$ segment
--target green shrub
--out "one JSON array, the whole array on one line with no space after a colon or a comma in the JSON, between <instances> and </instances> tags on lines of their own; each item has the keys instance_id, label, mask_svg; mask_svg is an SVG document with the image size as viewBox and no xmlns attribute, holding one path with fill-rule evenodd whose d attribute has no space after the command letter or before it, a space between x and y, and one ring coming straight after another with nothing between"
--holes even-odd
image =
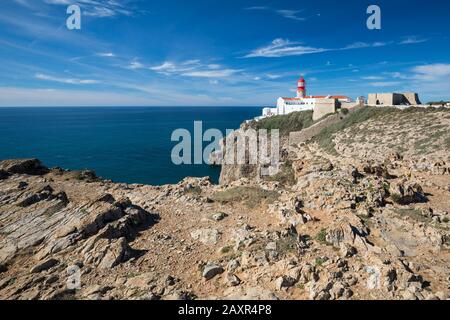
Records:
<instances>
[{"instance_id":1,"label":"green shrub","mask_svg":"<svg viewBox=\"0 0 450 320\"><path fill-rule=\"evenodd\" d=\"M321 243L324 244L328 244L327 239L326 241L327 231L326 229L321 229L321 231L316 235L315 239Z\"/></svg>"},{"instance_id":2,"label":"green shrub","mask_svg":"<svg viewBox=\"0 0 450 320\"><path fill-rule=\"evenodd\" d=\"M265 202L268 203L272 203L277 200L279 196L278 192L266 190L258 187L234 187L216 193L212 196L212 200L218 202L225 204L228 203L243 202L248 208L253 208Z\"/></svg>"},{"instance_id":3,"label":"green shrub","mask_svg":"<svg viewBox=\"0 0 450 320\"><path fill-rule=\"evenodd\" d=\"M291 161L288 161L282 165L279 172L275 175L267 177L267 180L272 181L276 181L285 186L291 186L295 184L296 182L294 169L293 169Z\"/></svg>"},{"instance_id":4,"label":"green shrub","mask_svg":"<svg viewBox=\"0 0 450 320\"><path fill-rule=\"evenodd\" d=\"M313 112L311 111L303 111L291 113L287 115L278 116L274 116L263 119L255 123L256 129L265 129L269 130L278 129L280 130L280 135L286 135L292 132L300 131L306 128L311 126L314 122L312 118Z\"/></svg>"},{"instance_id":5,"label":"green shrub","mask_svg":"<svg viewBox=\"0 0 450 320\"><path fill-rule=\"evenodd\" d=\"M325 257L321 258L323 257L318 257L317 259L316 257L315 264L315 265L320 267L321 266L326 262L328 261L328 258Z\"/></svg>"}]
</instances>

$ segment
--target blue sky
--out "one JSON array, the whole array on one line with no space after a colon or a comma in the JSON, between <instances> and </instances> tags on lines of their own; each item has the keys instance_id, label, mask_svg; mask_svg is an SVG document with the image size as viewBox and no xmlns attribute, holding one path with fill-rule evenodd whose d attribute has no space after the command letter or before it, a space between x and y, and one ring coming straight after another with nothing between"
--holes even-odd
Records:
<instances>
[{"instance_id":1,"label":"blue sky","mask_svg":"<svg viewBox=\"0 0 450 320\"><path fill-rule=\"evenodd\" d=\"M278 96L293 96L297 79L301 73L306 77L310 94L345 94L354 98L371 92L418 91L424 101L450 99L450 2L439 0L418 1L414 0L367 1L363 0L329 1L255 1L175 0L155 1L133 0L1 0L0 8L0 106L134 105L177 106L185 105L206 106L244 105L267 106L274 105ZM66 10L69 4L79 4L82 11L82 29L69 31L66 27ZM372 4L380 5L382 12L382 30L370 30L366 28L367 7Z\"/></svg>"}]
</instances>

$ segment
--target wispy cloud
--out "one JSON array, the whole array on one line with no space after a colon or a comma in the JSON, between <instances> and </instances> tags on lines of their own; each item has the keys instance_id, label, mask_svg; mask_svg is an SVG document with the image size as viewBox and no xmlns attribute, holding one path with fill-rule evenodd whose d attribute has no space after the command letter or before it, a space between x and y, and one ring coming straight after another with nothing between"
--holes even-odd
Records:
<instances>
[{"instance_id":1,"label":"wispy cloud","mask_svg":"<svg viewBox=\"0 0 450 320\"><path fill-rule=\"evenodd\" d=\"M106 52L102 53L97 53L96 55L100 57L115 57L116 55L114 53L110 52Z\"/></svg>"},{"instance_id":2,"label":"wispy cloud","mask_svg":"<svg viewBox=\"0 0 450 320\"><path fill-rule=\"evenodd\" d=\"M392 87L397 86L401 84L401 82L395 81L381 81L377 82L373 82L369 83L370 86L375 87Z\"/></svg>"},{"instance_id":3,"label":"wispy cloud","mask_svg":"<svg viewBox=\"0 0 450 320\"><path fill-rule=\"evenodd\" d=\"M281 75L275 74L266 74L266 77L272 80L274 80L282 77Z\"/></svg>"},{"instance_id":4,"label":"wispy cloud","mask_svg":"<svg viewBox=\"0 0 450 320\"><path fill-rule=\"evenodd\" d=\"M306 17L302 17L298 15L298 14L302 12L304 10L276 10L277 13L285 18L286 18L299 21L303 21L307 19Z\"/></svg>"},{"instance_id":5,"label":"wispy cloud","mask_svg":"<svg viewBox=\"0 0 450 320\"><path fill-rule=\"evenodd\" d=\"M208 78L221 78L228 77L235 74L241 70L229 69L223 69L217 70L219 69L215 70L211 70L193 71L187 72L182 74L182 75L191 77Z\"/></svg>"},{"instance_id":6,"label":"wispy cloud","mask_svg":"<svg viewBox=\"0 0 450 320\"><path fill-rule=\"evenodd\" d=\"M96 80L86 79L80 79L70 78L56 77L45 74L39 73L35 74L35 78L40 80L49 81L67 84L80 85L96 84L100 82L101 81Z\"/></svg>"},{"instance_id":7,"label":"wispy cloud","mask_svg":"<svg viewBox=\"0 0 450 320\"><path fill-rule=\"evenodd\" d=\"M323 48L305 45L301 42L297 41L291 41L288 39L277 38L270 43L269 45L258 48L245 55L244 58L264 57L275 58L287 56L298 56L308 54L313 54L331 51L339 51L372 48L378 48L396 44L405 44L418 43L419 40L411 38L402 40L401 42L391 41L361 42L355 42L340 48ZM327 61L327 65L331 65L331 63Z\"/></svg>"},{"instance_id":8,"label":"wispy cloud","mask_svg":"<svg viewBox=\"0 0 450 320\"><path fill-rule=\"evenodd\" d=\"M355 42L340 49L343 50L355 49L380 47L386 46L392 43L393 42L375 42L371 43L363 42Z\"/></svg>"},{"instance_id":9,"label":"wispy cloud","mask_svg":"<svg viewBox=\"0 0 450 320\"><path fill-rule=\"evenodd\" d=\"M32 0L34 1L26 0L13 0L18 4L29 8L42 9L42 4L68 6L74 4L80 5L83 15L92 17L103 18L118 16L132 16L138 14L142 14L147 12L136 9L133 3L137 2L137 0L104 0L106 1L98 0L79 0L75 1L71 0ZM39 5L35 6L37 2Z\"/></svg>"},{"instance_id":10,"label":"wispy cloud","mask_svg":"<svg viewBox=\"0 0 450 320\"><path fill-rule=\"evenodd\" d=\"M361 77L361 79L366 80L383 80L384 78L385 77L377 76L363 76L365 77Z\"/></svg>"},{"instance_id":11,"label":"wispy cloud","mask_svg":"<svg viewBox=\"0 0 450 320\"><path fill-rule=\"evenodd\" d=\"M274 13L282 17L293 20L300 21L304 21L311 17L312 16L300 16L300 15L304 10L281 9L277 9L266 6L251 6L253 7L248 7L244 8L245 10L260 11L269 11ZM320 14L318 14L314 16L320 16Z\"/></svg>"},{"instance_id":12,"label":"wispy cloud","mask_svg":"<svg viewBox=\"0 0 450 320\"><path fill-rule=\"evenodd\" d=\"M445 78L450 77L450 64L432 64L428 65L423 65L414 67L412 70L415 74L415 78L419 80L432 81L439 80Z\"/></svg>"},{"instance_id":13,"label":"wispy cloud","mask_svg":"<svg viewBox=\"0 0 450 320\"><path fill-rule=\"evenodd\" d=\"M258 48L253 51L245 56L245 58L262 57L274 57L295 56L309 54L324 52L329 50L322 48L317 48L303 45L299 42L293 42L289 40L285 39L278 38L278 39L273 40L271 44L267 46Z\"/></svg>"},{"instance_id":14,"label":"wispy cloud","mask_svg":"<svg viewBox=\"0 0 450 320\"><path fill-rule=\"evenodd\" d=\"M233 69L224 67L219 64L204 64L199 61L201 60L190 60L178 63L166 61L160 65L155 66L147 68L158 73L166 75L178 75L190 77L205 78L221 78L228 77L242 71L242 70Z\"/></svg>"},{"instance_id":15,"label":"wispy cloud","mask_svg":"<svg viewBox=\"0 0 450 320\"><path fill-rule=\"evenodd\" d=\"M135 60L131 62L130 63L128 66L125 67L128 69L133 70L142 69L146 67L143 64L136 60Z\"/></svg>"},{"instance_id":16,"label":"wispy cloud","mask_svg":"<svg viewBox=\"0 0 450 320\"><path fill-rule=\"evenodd\" d=\"M428 41L428 39L423 38L416 36L407 36L409 37L405 37L401 42L400 40L399 44L412 44L423 43Z\"/></svg>"}]
</instances>

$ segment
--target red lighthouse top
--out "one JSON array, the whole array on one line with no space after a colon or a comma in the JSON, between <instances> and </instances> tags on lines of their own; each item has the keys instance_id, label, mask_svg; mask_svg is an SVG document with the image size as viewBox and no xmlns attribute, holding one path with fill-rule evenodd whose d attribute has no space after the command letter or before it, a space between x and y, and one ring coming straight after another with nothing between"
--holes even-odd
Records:
<instances>
[{"instance_id":1,"label":"red lighthouse top","mask_svg":"<svg viewBox=\"0 0 450 320\"><path fill-rule=\"evenodd\" d=\"M302 75L298 81L297 97L300 98L304 98L306 95L306 84L305 80L303 76Z\"/></svg>"}]
</instances>

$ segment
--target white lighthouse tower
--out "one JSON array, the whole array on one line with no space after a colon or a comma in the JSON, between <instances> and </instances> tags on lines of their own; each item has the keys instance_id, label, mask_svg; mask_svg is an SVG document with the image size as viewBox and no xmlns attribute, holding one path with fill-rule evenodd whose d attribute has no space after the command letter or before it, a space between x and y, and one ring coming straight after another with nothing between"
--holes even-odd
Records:
<instances>
[{"instance_id":1,"label":"white lighthouse tower","mask_svg":"<svg viewBox=\"0 0 450 320\"><path fill-rule=\"evenodd\" d=\"M298 81L297 94L297 98L305 98L306 94L306 84L305 80L302 75Z\"/></svg>"}]
</instances>

